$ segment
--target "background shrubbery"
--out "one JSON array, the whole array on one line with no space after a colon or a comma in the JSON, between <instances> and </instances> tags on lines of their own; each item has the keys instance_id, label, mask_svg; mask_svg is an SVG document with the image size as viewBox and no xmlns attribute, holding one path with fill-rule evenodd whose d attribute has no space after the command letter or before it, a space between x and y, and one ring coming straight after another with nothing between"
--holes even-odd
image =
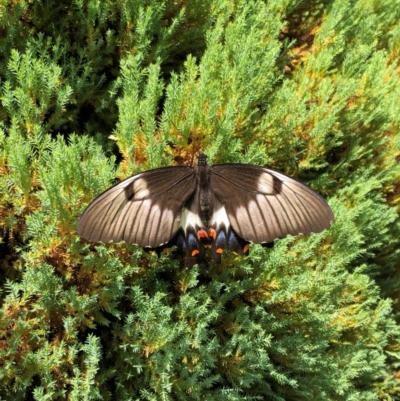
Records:
<instances>
[{"instance_id":1,"label":"background shrubbery","mask_svg":"<svg viewBox=\"0 0 400 401\"><path fill-rule=\"evenodd\" d=\"M400 202L400 67L400 0L252 1L61 1L3 1L0 6L0 270L0 400L400 400L400 258L399 206ZM266 165L300 179L328 198L337 218L332 228L319 234L280 240L271 251L253 245L249 257L224 256L222 265L206 264L187 270L173 252L160 258L127 244L90 244L76 236L77 218L91 199L114 182L139 171L166 165L191 165L200 149L215 163L232 161Z\"/></svg>"}]
</instances>

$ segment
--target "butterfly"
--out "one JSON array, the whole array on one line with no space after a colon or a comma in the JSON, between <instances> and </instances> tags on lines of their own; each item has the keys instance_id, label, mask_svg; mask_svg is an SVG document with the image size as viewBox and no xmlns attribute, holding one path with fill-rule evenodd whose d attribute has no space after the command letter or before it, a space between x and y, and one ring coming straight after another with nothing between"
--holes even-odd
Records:
<instances>
[{"instance_id":1,"label":"butterfly","mask_svg":"<svg viewBox=\"0 0 400 401\"><path fill-rule=\"evenodd\" d=\"M158 168L134 175L122 181L104 192L91 202L80 217L77 228L78 235L90 241L97 242L123 241L141 246L146 250L154 250L158 253L174 245L185 254L186 263L189 267L201 262L204 257L206 248L210 248L213 261L219 264L222 253L226 250L240 255L247 254L250 242L268 246L278 239L291 235L317 233L329 227L334 218L332 210L322 197L305 185L279 172L255 165L243 164L223 164L208 166L206 154L199 154L197 166L192 167L182 166Z\"/></svg>"}]
</instances>

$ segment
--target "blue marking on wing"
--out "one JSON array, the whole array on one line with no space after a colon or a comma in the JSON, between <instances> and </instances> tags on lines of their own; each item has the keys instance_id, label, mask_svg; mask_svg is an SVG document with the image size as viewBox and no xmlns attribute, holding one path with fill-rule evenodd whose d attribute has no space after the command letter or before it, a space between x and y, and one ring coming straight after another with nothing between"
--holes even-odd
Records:
<instances>
[{"instance_id":1,"label":"blue marking on wing","mask_svg":"<svg viewBox=\"0 0 400 401\"><path fill-rule=\"evenodd\" d=\"M186 244L185 237L183 233L182 231L181 234L180 232L176 238L176 245L179 249L184 250L186 249Z\"/></svg>"},{"instance_id":2,"label":"blue marking on wing","mask_svg":"<svg viewBox=\"0 0 400 401\"><path fill-rule=\"evenodd\" d=\"M194 234L190 233L189 233L187 237L187 242L189 249L193 249L193 248L197 249L198 247L199 242L197 238Z\"/></svg>"},{"instance_id":3,"label":"blue marking on wing","mask_svg":"<svg viewBox=\"0 0 400 401\"><path fill-rule=\"evenodd\" d=\"M216 246L218 248L225 248L226 244L226 236L225 232L221 230L222 231L219 231L215 240Z\"/></svg>"},{"instance_id":4,"label":"blue marking on wing","mask_svg":"<svg viewBox=\"0 0 400 401\"><path fill-rule=\"evenodd\" d=\"M239 245L238 236L233 232L235 231L230 230L229 235L228 241L229 245L229 249L236 249Z\"/></svg>"}]
</instances>

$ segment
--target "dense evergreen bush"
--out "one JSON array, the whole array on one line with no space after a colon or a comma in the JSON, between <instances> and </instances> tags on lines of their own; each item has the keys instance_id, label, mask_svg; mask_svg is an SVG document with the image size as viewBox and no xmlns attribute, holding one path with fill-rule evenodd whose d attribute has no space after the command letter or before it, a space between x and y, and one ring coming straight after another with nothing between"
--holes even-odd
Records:
<instances>
[{"instance_id":1,"label":"dense evergreen bush","mask_svg":"<svg viewBox=\"0 0 400 401\"><path fill-rule=\"evenodd\" d=\"M400 134L400 22L400 0L242 1L148 1L138 0L54 2L48 1L4 0L0 6L0 99L0 400L400 400L400 262ZM265 165L282 171L310 185L328 199L337 219L331 229L318 234L280 240L271 250L252 245L249 257L224 256L222 265L209 263L186 270L173 250L160 258L128 244L90 244L76 235L77 218L91 199L113 183L138 171L167 165L190 164L201 149L216 163L232 161Z\"/></svg>"}]
</instances>

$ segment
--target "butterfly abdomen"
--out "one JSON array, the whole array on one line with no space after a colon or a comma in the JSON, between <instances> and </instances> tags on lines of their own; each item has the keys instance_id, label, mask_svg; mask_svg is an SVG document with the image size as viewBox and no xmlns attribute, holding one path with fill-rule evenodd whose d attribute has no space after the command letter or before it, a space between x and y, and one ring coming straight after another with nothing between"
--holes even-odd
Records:
<instances>
[{"instance_id":1,"label":"butterfly abdomen","mask_svg":"<svg viewBox=\"0 0 400 401\"><path fill-rule=\"evenodd\" d=\"M206 163L206 159L204 159L201 164L198 164L195 168L196 177L197 181L197 187L194 196L194 201L192 207L196 208L200 215L201 220L205 223L209 220L213 212L213 196L212 192L210 188L210 167Z\"/></svg>"}]
</instances>

